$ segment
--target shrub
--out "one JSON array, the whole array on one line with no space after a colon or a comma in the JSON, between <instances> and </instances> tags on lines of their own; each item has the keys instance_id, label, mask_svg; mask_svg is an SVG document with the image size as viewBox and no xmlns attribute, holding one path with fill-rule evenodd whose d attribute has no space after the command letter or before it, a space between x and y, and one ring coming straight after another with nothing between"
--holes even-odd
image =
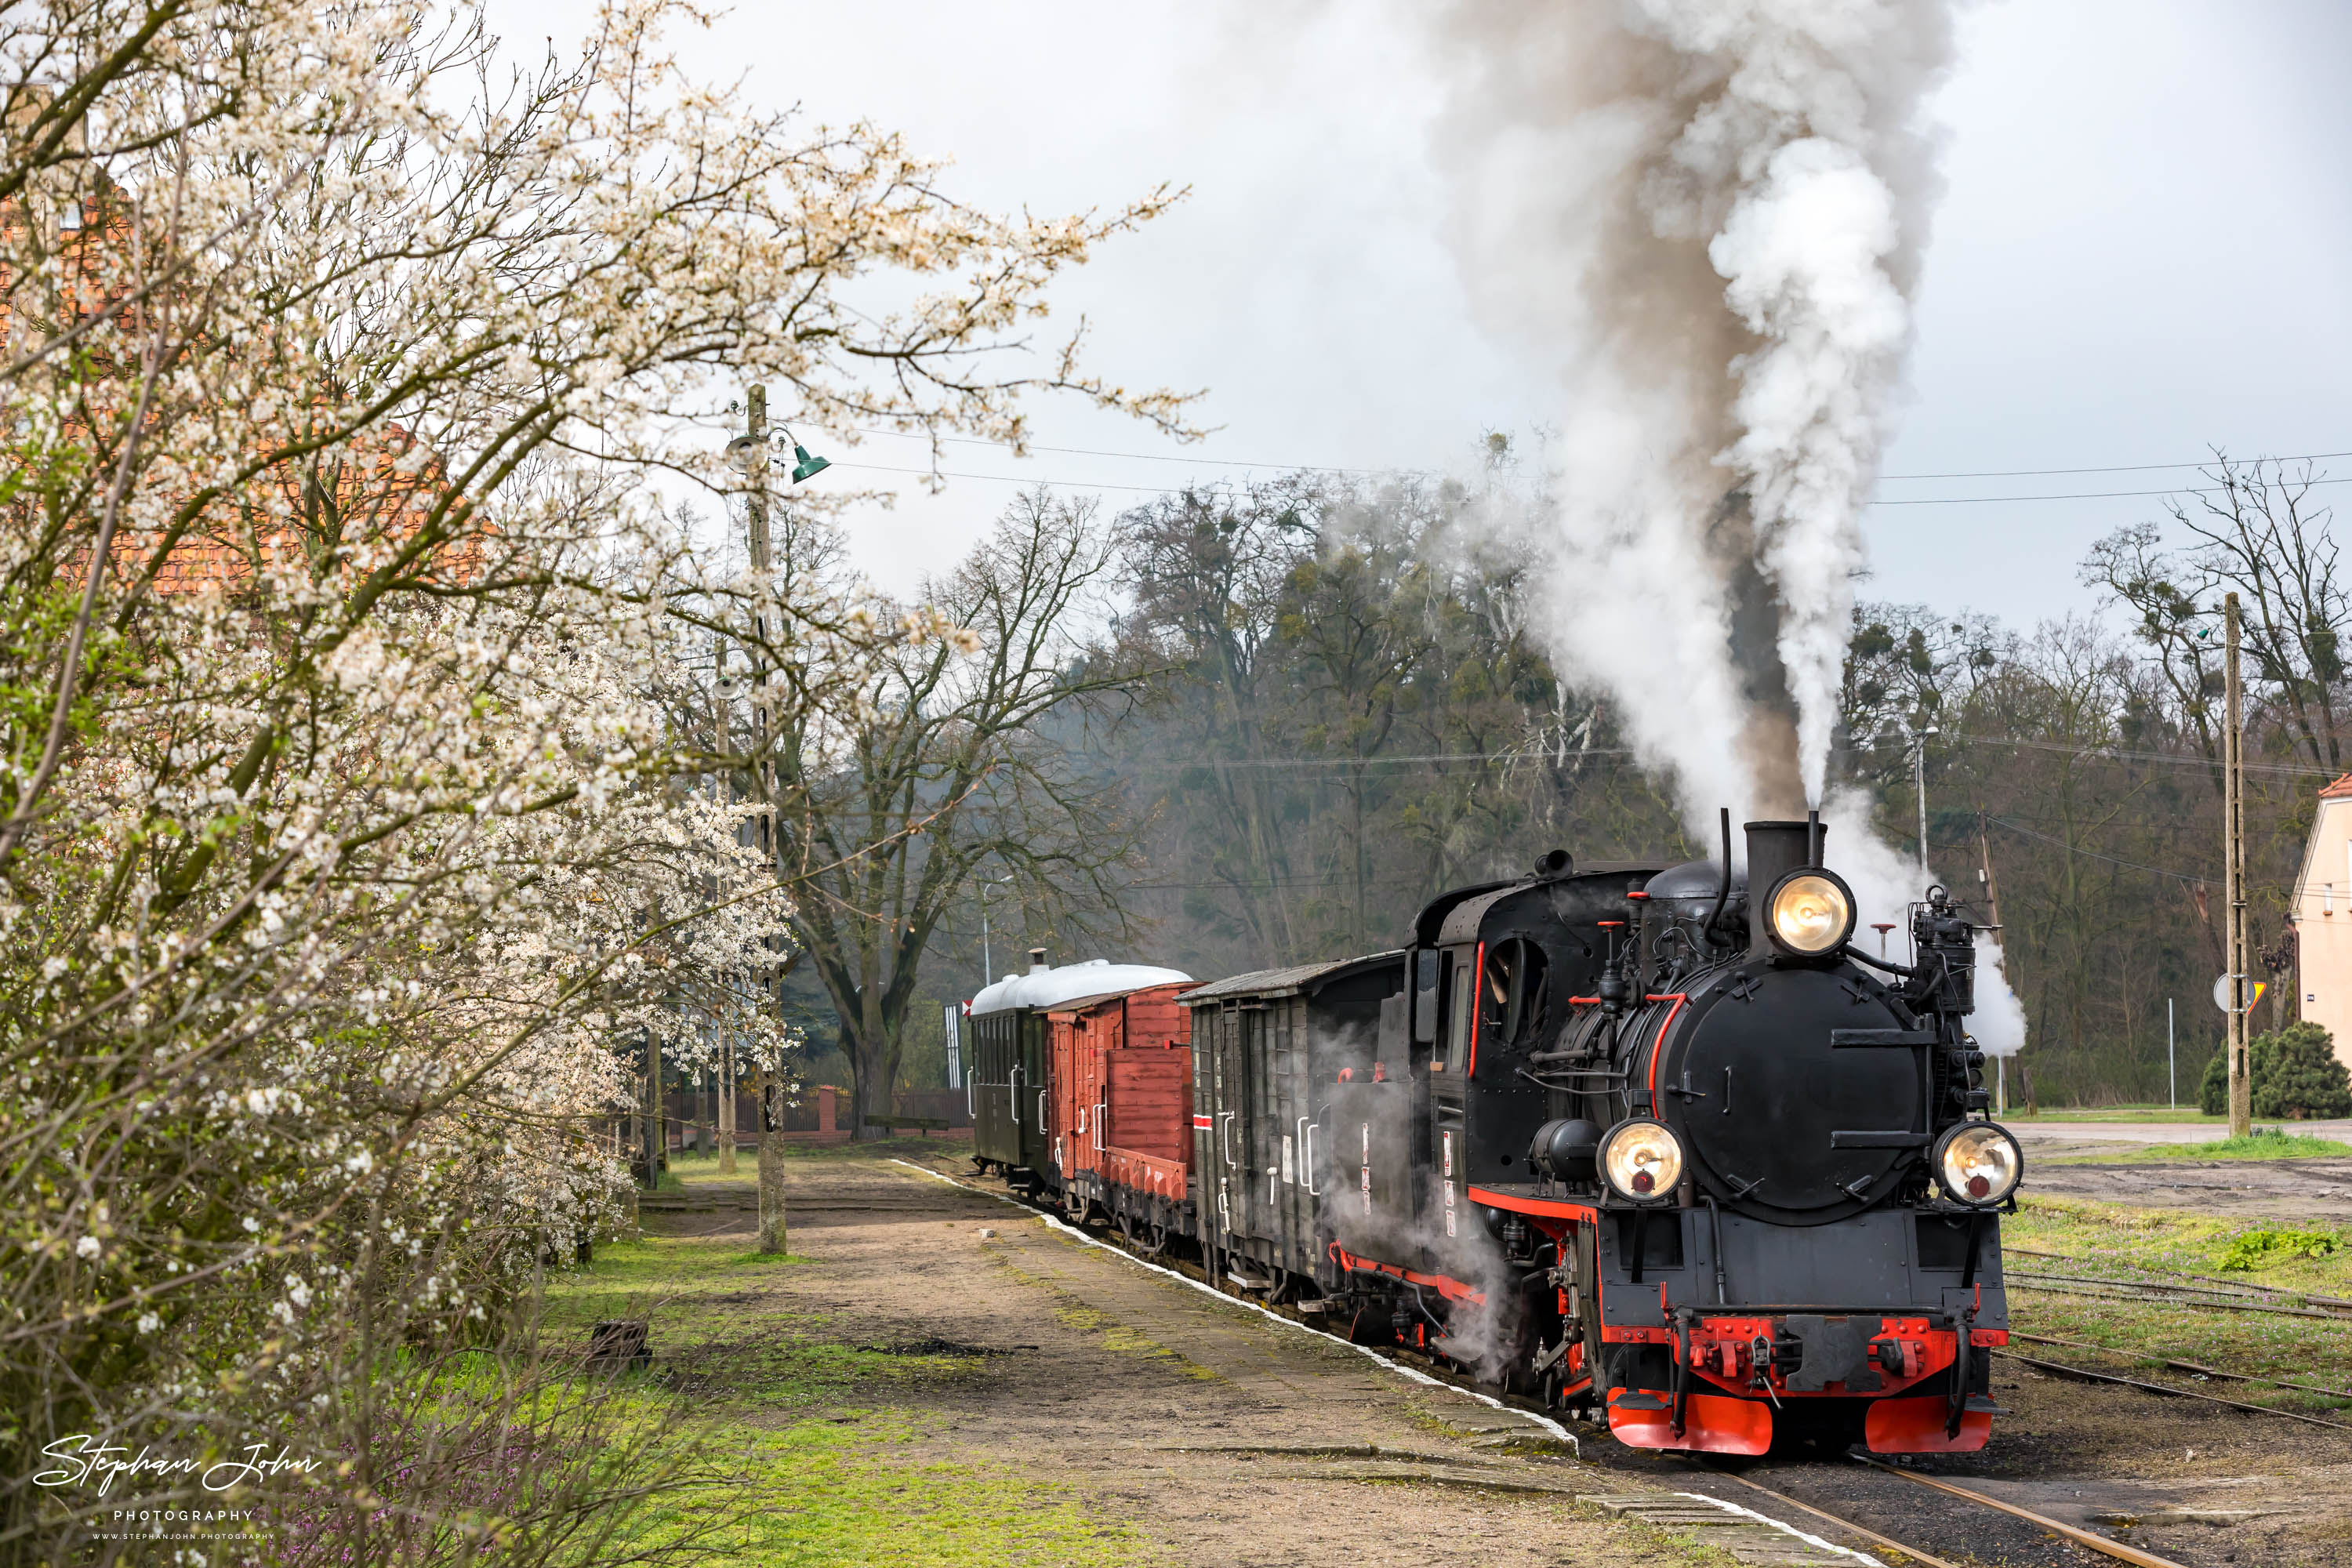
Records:
<instances>
[{"instance_id":1,"label":"shrub","mask_svg":"<svg viewBox=\"0 0 2352 1568\"><path fill-rule=\"evenodd\" d=\"M2336 1250L2337 1239L2330 1233L2286 1228L2261 1228L2242 1234L2234 1238L2219 1264L2221 1271L2245 1271L2291 1260L2326 1257Z\"/></svg>"},{"instance_id":2,"label":"shrub","mask_svg":"<svg viewBox=\"0 0 2352 1568\"><path fill-rule=\"evenodd\" d=\"M2254 1044L2255 1051L2267 1042L2270 1050L2252 1061L2252 1115L2264 1118L2304 1119L2352 1115L2352 1077L2335 1055L2329 1032L2316 1024L2297 1021L2274 1034L2260 1037Z\"/></svg>"},{"instance_id":3,"label":"shrub","mask_svg":"<svg viewBox=\"0 0 2352 1568\"><path fill-rule=\"evenodd\" d=\"M2352 1077L2334 1054L2330 1032L2314 1023L2296 1022L2281 1030L2258 1035L2249 1043L2252 1112L2254 1117L2299 1120L2352 1115ZM2227 1109L2227 1049L2216 1052L2207 1064L2200 1087L2200 1107L2206 1114L2223 1114Z\"/></svg>"}]
</instances>

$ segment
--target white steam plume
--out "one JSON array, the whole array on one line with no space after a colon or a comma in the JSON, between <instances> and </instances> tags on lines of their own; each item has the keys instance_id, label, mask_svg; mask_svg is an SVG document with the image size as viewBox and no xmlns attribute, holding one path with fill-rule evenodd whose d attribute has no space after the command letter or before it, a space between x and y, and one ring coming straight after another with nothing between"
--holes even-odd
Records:
<instances>
[{"instance_id":1,"label":"white steam plume","mask_svg":"<svg viewBox=\"0 0 2352 1568\"><path fill-rule=\"evenodd\" d=\"M1693 828L1705 834L1717 806L1783 819L1818 804L1839 830L1832 855L1862 900L1864 920L1906 927L1906 906L1924 891L1918 867L1875 838L1859 796L1824 800L1867 503L1911 339L1910 304L1938 181L1923 99L1950 61L1952 0L1459 0L1436 15L1428 37L1451 72L1436 151L1454 198L1454 233L1477 306L1493 329L1559 361L1564 391L1554 511L1535 531L1549 561L1545 637L1563 669L1613 694L1625 738L1646 764L1672 774ZM1988 939L1979 971L1978 1038L2004 1055L2023 1042L2023 1017Z\"/></svg>"},{"instance_id":2,"label":"white steam plume","mask_svg":"<svg viewBox=\"0 0 2352 1568\"><path fill-rule=\"evenodd\" d=\"M1823 811L1826 858L1853 891L1856 904L1856 944L1874 956L1883 951L1874 924L1891 924L1885 955L1898 963L1909 963L1907 910L1929 883L1939 880L1931 870L1924 879L1916 860L1887 845L1872 831L1870 797L1860 790L1832 788ZM2026 1041L2026 1021L2021 1003L2006 984L2000 942L1991 933L1980 931L1976 938L1976 1006L1969 1020L1969 1031L1979 1048L1993 1056L2013 1057Z\"/></svg>"},{"instance_id":3,"label":"white steam plume","mask_svg":"<svg viewBox=\"0 0 2352 1568\"><path fill-rule=\"evenodd\" d=\"M1948 0L1465 0L1447 11L1435 34L1454 68L1438 151L1456 198L1456 233L1480 310L1495 326L1559 357L1566 392L1553 546L1551 648L1564 666L1617 695L1629 740L1644 760L1675 774L1695 825L1719 805L1786 816L1822 798L1862 544L1859 527L1910 337L1909 302L1936 178L1919 105L1949 56Z\"/></svg>"}]
</instances>

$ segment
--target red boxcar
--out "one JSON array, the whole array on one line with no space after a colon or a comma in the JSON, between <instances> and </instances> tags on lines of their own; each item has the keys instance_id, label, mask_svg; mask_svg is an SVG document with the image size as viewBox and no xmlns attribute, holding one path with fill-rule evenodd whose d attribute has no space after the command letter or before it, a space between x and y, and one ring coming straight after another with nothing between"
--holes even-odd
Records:
<instances>
[{"instance_id":1,"label":"red boxcar","mask_svg":"<svg viewBox=\"0 0 2352 1568\"><path fill-rule=\"evenodd\" d=\"M1052 1094L1050 1130L1066 1205L1074 1215L1098 1211L1147 1246L1156 1247L1190 1226L1192 1159L1190 1012L1174 1000L1191 983L1173 983L1118 994L1078 999L1048 1012Z\"/></svg>"}]
</instances>

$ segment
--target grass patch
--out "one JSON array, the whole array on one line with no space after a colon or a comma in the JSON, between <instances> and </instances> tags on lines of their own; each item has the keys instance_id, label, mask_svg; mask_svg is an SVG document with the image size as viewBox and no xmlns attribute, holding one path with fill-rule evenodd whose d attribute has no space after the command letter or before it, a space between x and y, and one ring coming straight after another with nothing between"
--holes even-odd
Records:
<instances>
[{"instance_id":1,"label":"grass patch","mask_svg":"<svg viewBox=\"0 0 2352 1568\"><path fill-rule=\"evenodd\" d=\"M2256 1128L2249 1136L2199 1142L2137 1145L2126 1150L2087 1155L2053 1157L2041 1163L2051 1164L2137 1163L2155 1162L2273 1160L2352 1156L2352 1143L2286 1131L2280 1127Z\"/></svg>"},{"instance_id":2,"label":"grass patch","mask_svg":"<svg viewBox=\"0 0 2352 1568\"><path fill-rule=\"evenodd\" d=\"M2130 1104L2091 1106L2042 1106L2031 1115L2021 1105L2011 1104L2007 1118L2029 1122L2041 1121L2175 1124L2225 1124L2226 1116L2207 1115L2193 1108L2175 1108L2158 1104Z\"/></svg>"},{"instance_id":3,"label":"grass patch","mask_svg":"<svg viewBox=\"0 0 2352 1568\"><path fill-rule=\"evenodd\" d=\"M821 1144L812 1142L786 1142L781 1145L787 1164L824 1163L901 1157L921 1163L946 1153L968 1163L972 1146L969 1139L908 1137L890 1137L862 1143ZM736 1171L730 1174L721 1172L719 1156L715 1152L673 1151L669 1156L661 1190L715 1183L756 1185L758 1172L758 1151L748 1143L739 1148Z\"/></svg>"},{"instance_id":4,"label":"grass patch","mask_svg":"<svg viewBox=\"0 0 2352 1568\"><path fill-rule=\"evenodd\" d=\"M2323 1229L2287 1231L2272 1225L2072 1199L2027 1195L2002 1226L2007 1270L2073 1276L2135 1284L2246 1283L2352 1299L2352 1253L2340 1234ZM2352 1318L2340 1321L2230 1310L2179 1302L2104 1299L2063 1286L2010 1285L2012 1328L2100 1345L2119 1363L2104 1369L2144 1372L2161 1381L2184 1382L2183 1373L2163 1367L2167 1359L2187 1360L2231 1372L2341 1386L2352 1363ZM2323 1412L2352 1406L2352 1388L2343 1399L2233 1384L2222 1391L2232 1399ZM2020 1352L2073 1363L2085 1359L2082 1351L2020 1344ZM2288 1235L2317 1238L2281 1245L2255 1238Z\"/></svg>"},{"instance_id":5,"label":"grass patch","mask_svg":"<svg viewBox=\"0 0 2352 1568\"><path fill-rule=\"evenodd\" d=\"M699 1561L712 1568L812 1564L918 1568L1135 1562L1148 1548L1127 1526L1091 1519L1071 1491L959 1450L924 1410L926 1391L987 1377L992 1358L950 1346L873 1344L834 1314L810 1309L797 1281L823 1279L824 1258L747 1252L741 1237L654 1237L600 1247L593 1265L550 1283L547 1323L551 1344L584 1340L588 1325L604 1318L646 1318L655 1361L648 1372L629 1374L647 1412L677 1400L696 1413L702 1452L725 1457L730 1480L661 1500L643 1522L647 1536L712 1519L728 1521Z\"/></svg>"},{"instance_id":6,"label":"grass patch","mask_svg":"<svg viewBox=\"0 0 2352 1568\"><path fill-rule=\"evenodd\" d=\"M743 1456L752 1479L766 1486L772 1501L712 1563L840 1566L852 1568L958 1568L970 1564L1107 1564L1135 1562L1145 1543L1126 1525L1090 1520L1076 1503L1043 1486L978 1465L946 1459L929 1452L919 1425L883 1415L850 1425L809 1423L762 1436Z\"/></svg>"}]
</instances>

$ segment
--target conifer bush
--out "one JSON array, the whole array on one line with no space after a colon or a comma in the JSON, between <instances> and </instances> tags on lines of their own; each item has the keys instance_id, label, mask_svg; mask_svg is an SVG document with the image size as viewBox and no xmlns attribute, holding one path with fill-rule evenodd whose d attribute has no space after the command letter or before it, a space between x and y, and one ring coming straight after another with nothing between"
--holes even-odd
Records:
<instances>
[{"instance_id":1,"label":"conifer bush","mask_svg":"<svg viewBox=\"0 0 2352 1568\"><path fill-rule=\"evenodd\" d=\"M2286 1121L2352 1116L2352 1076L2334 1053L2331 1033L2316 1024L2300 1020L2278 1031L2261 1034L2249 1042L2252 1116ZM2200 1084L2200 1105L2206 1114L2226 1113L2228 1102L2227 1049L2210 1058Z\"/></svg>"}]
</instances>

